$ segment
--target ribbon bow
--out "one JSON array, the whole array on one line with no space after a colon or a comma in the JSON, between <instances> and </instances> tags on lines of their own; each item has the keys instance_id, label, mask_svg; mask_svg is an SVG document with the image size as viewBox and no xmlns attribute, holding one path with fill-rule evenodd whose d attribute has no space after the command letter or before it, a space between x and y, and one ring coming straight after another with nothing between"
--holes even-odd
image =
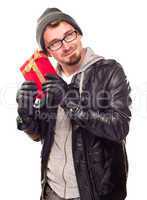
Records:
<instances>
[{"instance_id":1,"label":"ribbon bow","mask_svg":"<svg viewBox=\"0 0 147 200\"><path fill-rule=\"evenodd\" d=\"M33 56L29 59L28 64L27 64L22 72L23 74L24 75L32 70L36 73L41 83L45 82L45 79L41 72L36 64L36 63L35 61L40 58L42 57L46 57L44 58L48 57L46 56L42 53L42 54L37 50L36 50Z\"/></svg>"}]
</instances>

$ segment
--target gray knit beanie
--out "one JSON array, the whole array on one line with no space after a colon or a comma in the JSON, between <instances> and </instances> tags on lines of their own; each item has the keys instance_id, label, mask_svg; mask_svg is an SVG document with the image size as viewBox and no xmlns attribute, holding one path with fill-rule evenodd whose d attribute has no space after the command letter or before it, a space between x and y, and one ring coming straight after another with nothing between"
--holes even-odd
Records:
<instances>
[{"instance_id":1,"label":"gray knit beanie","mask_svg":"<svg viewBox=\"0 0 147 200\"><path fill-rule=\"evenodd\" d=\"M81 29L73 18L65 13L64 13L60 10L57 8L47 8L39 18L37 22L36 38L37 42L41 49L45 51L46 52L44 44L43 35L44 32L46 27L51 23L55 21L65 21L70 24L82 35L83 35L82 31Z\"/></svg>"}]
</instances>

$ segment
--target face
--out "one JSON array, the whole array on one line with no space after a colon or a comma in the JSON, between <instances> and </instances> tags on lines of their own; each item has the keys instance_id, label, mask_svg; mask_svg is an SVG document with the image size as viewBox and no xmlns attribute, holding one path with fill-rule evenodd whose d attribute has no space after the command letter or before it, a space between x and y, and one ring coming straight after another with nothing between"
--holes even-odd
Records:
<instances>
[{"instance_id":1,"label":"face","mask_svg":"<svg viewBox=\"0 0 147 200\"><path fill-rule=\"evenodd\" d=\"M65 22L61 22L58 26L54 27L47 27L44 33L43 39L44 37L45 46L49 55L49 56L53 56L58 62L61 66L64 65L74 65L79 63L81 59L81 54L83 49L81 41L81 35L79 34L77 34L77 38L74 39L74 40L67 43L67 42L63 40L62 43L63 41L62 47L57 50L51 50L47 48L47 47L55 41L57 40L61 40L67 35L73 31L75 30L74 27L69 24Z\"/></svg>"}]
</instances>

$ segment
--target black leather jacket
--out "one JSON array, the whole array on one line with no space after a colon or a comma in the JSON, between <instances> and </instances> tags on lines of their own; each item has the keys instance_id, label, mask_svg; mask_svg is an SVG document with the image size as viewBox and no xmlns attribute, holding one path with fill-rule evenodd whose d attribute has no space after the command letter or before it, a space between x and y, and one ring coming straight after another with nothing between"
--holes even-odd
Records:
<instances>
[{"instance_id":1,"label":"black leather jacket","mask_svg":"<svg viewBox=\"0 0 147 200\"><path fill-rule=\"evenodd\" d=\"M128 169L128 165L125 147L125 140L129 130L129 125L131 114L128 106L131 104L131 100L129 96L130 88L123 70L121 66L114 60L108 60L102 59L86 69L84 72L84 77L81 90L89 92L91 96L86 113L87 118L83 118L83 125L80 125L77 120L72 121L72 145L74 164L81 200L123 200L126 196L126 185ZM42 184L44 185L46 177L45 172L49 155L54 138L55 117L45 120L42 119L38 132L41 133L43 145L42 152ZM79 85L81 76L81 72L73 77L72 81ZM52 114L56 115L56 109L54 109Z\"/></svg>"}]
</instances>

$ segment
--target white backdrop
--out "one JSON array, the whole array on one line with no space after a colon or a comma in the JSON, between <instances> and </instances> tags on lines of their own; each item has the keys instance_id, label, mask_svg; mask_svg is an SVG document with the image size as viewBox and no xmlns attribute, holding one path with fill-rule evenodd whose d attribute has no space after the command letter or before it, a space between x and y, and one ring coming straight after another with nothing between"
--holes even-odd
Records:
<instances>
[{"instance_id":1,"label":"white backdrop","mask_svg":"<svg viewBox=\"0 0 147 200\"><path fill-rule=\"evenodd\" d=\"M35 39L36 20L43 11L48 7L57 7L73 16L78 22L84 33L83 41L85 45L93 48L95 52L108 58L115 58L122 64L132 87L132 97L133 101L132 110L132 119L128 138L127 147L129 162L128 195L127 200L131 200L146 199L147 161L146 153L147 141L147 76L146 78L147 68L146 50L147 48L147 35L146 20L147 16L145 0L93 0L89 1L81 0L75 0L71 1L67 0L39 0L23 1L15 0L11 1L5 0L0 6L0 53L1 57L0 66L0 153L0 198L4 200L12 199L19 200L35 200L39 199L40 191L40 151L41 147L40 143L34 143L24 134L16 129L16 106L15 99L16 91L23 79L18 69L32 53L37 46Z\"/></svg>"}]
</instances>

